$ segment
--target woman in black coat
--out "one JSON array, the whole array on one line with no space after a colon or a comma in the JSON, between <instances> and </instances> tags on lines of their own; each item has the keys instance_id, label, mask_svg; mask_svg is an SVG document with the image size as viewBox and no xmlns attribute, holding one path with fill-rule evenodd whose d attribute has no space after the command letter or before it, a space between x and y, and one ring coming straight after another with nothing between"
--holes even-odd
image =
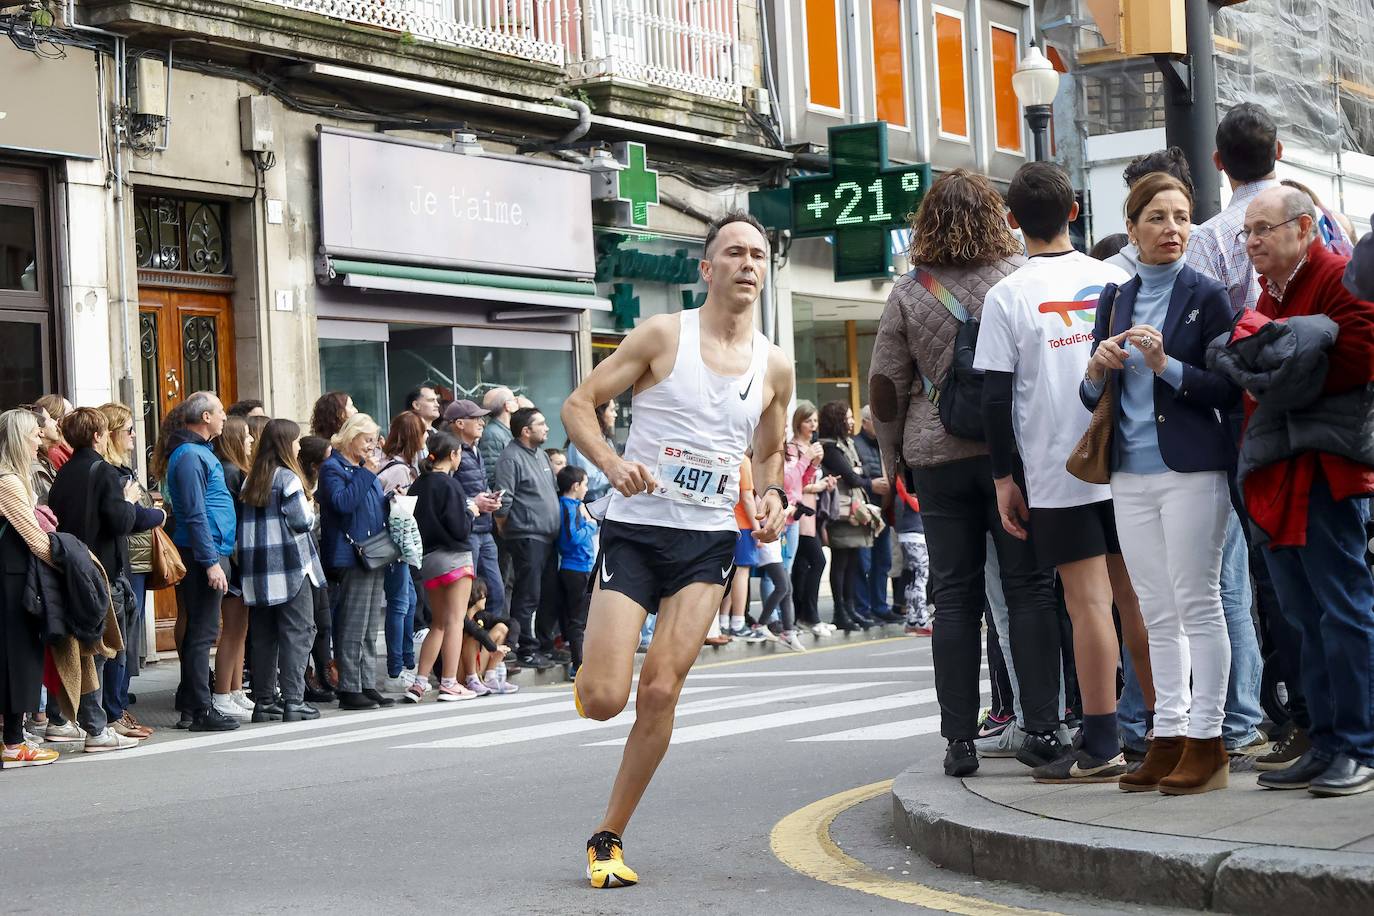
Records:
<instances>
[{"instance_id":1,"label":"woman in black coat","mask_svg":"<svg viewBox=\"0 0 1374 916\"><path fill-rule=\"evenodd\" d=\"M35 555L45 562L50 562L48 539L39 527L34 516L35 500L30 470L40 443L38 420L30 410L11 410L0 413L0 714L3 718L3 751L0 755L0 766L13 768L48 764L57 759L57 753L25 742L23 726L25 714L38 709L43 666L43 651L37 620L22 606L29 565Z\"/></svg>"}]
</instances>

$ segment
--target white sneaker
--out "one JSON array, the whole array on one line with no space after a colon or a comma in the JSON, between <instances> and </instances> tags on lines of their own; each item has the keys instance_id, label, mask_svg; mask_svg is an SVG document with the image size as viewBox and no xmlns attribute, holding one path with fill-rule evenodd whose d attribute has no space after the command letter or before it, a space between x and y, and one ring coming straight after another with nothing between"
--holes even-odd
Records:
<instances>
[{"instance_id":1,"label":"white sneaker","mask_svg":"<svg viewBox=\"0 0 1374 916\"><path fill-rule=\"evenodd\" d=\"M1026 734L1013 719L999 734L977 739L973 742L980 757L997 758L1014 758L1025 740Z\"/></svg>"},{"instance_id":2,"label":"white sneaker","mask_svg":"<svg viewBox=\"0 0 1374 916\"><path fill-rule=\"evenodd\" d=\"M230 692L229 696L233 702L251 714L254 708L254 703L246 694L244 690L241 689Z\"/></svg>"},{"instance_id":3,"label":"white sneaker","mask_svg":"<svg viewBox=\"0 0 1374 916\"><path fill-rule=\"evenodd\" d=\"M212 697L212 704L214 709L224 716L242 721L251 721L252 709L245 709L236 702L230 694L217 694Z\"/></svg>"},{"instance_id":4,"label":"white sneaker","mask_svg":"<svg viewBox=\"0 0 1374 916\"><path fill-rule=\"evenodd\" d=\"M83 741L89 737L85 730L72 721L59 725L50 721L44 731L44 738L45 742Z\"/></svg>"},{"instance_id":5,"label":"white sneaker","mask_svg":"<svg viewBox=\"0 0 1374 916\"><path fill-rule=\"evenodd\" d=\"M386 693L404 693L413 682L413 678L407 678L404 671L402 674L395 677L387 677L383 679L378 689Z\"/></svg>"},{"instance_id":6,"label":"white sneaker","mask_svg":"<svg viewBox=\"0 0 1374 916\"><path fill-rule=\"evenodd\" d=\"M806 650L795 631L785 631L780 641L782 645L791 650L797 652L805 652Z\"/></svg>"},{"instance_id":7,"label":"white sneaker","mask_svg":"<svg viewBox=\"0 0 1374 916\"><path fill-rule=\"evenodd\" d=\"M417 676L417 672L415 668L403 668L400 677L406 681L407 686L414 682Z\"/></svg>"},{"instance_id":8,"label":"white sneaker","mask_svg":"<svg viewBox=\"0 0 1374 916\"><path fill-rule=\"evenodd\" d=\"M118 734L107 726L101 734L87 737L84 743L84 752L91 753L124 750L136 747L140 744L137 739L126 737Z\"/></svg>"},{"instance_id":9,"label":"white sneaker","mask_svg":"<svg viewBox=\"0 0 1374 916\"><path fill-rule=\"evenodd\" d=\"M423 643L429 631L429 628L423 628L414 632L412 637L413 651L414 655L417 659L420 655Z\"/></svg>"},{"instance_id":10,"label":"white sneaker","mask_svg":"<svg viewBox=\"0 0 1374 916\"><path fill-rule=\"evenodd\" d=\"M829 624L819 623L814 625L810 628L812 633L818 638L822 638L831 635L832 629Z\"/></svg>"}]
</instances>

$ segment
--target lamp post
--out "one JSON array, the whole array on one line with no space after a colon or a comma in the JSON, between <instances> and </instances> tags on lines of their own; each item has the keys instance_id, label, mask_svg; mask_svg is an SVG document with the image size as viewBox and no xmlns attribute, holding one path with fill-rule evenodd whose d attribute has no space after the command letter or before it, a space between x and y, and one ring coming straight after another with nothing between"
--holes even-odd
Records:
<instances>
[{"instance_id":1,"label":"lamp post","mask_svg":"<svg viewBox=\"0 0 1374 916\"><path fill-rule=\"evenodd\" d=\"M1032 41L1028 51L1018 65L1012 76L1013 89L1024 110L1024 116L1032 132L1034 160L1040 162L1048 157L1048 128L1052 119L1052 104L1058 90L1059 73Z\"/></svg>"}]
</instances>

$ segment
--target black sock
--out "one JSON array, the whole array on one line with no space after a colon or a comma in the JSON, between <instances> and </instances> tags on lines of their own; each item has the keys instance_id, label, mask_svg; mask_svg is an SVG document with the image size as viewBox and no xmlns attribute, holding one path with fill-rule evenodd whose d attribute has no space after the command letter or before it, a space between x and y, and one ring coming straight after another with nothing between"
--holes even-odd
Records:
<instances>
[{"instance_id":1,"label":"black sock","mask_svg":"<svg viewBox=\"0 0 1374 916\"><path fill-rule=\"evenodd\" d=\"M1084 714L1082 729L1082 749L1095 758L1101 760L1108 760L1120 754L1120 746L1117 734L1117 719L1115 713L1093 715Z\"/></svg>"},{"instance_id":2,"label":"black sock","mask_svg":"<svg viewBox=\"0 0 1374 916\"><path fill-rule=\"evenodd\" d=\"M1147 734L1154 728L1155 710L1146 710L1145 715L1145 725Z\"/></svg>"}]
</instances>

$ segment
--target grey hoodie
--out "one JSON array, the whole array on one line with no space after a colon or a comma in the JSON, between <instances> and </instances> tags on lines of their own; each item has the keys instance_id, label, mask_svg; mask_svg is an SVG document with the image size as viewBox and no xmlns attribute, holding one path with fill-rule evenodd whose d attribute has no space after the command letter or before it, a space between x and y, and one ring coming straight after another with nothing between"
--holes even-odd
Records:
<instances>
[{"instance_id":1,"label":"grey hoodie","mask_svg":"<svg viewBox=\"0 0 1374 916\"><path fill-rule=\"evenodd\" d=\"M1132 277L1136 276L1139 272L1138 259L1138 247L1132 243L1128 243L1115 255L1106 259L1105 263L1119 267Z\"/></svg>"},{"instance_id":2,"label":"grey hoodie","mask_svg":"<svg viewBox=\"0 0 1374 916\"><path fill-rule=\"evenodd\" d=\"M501 508L496 512L496 517L505 521L501 534L504 539L535 539L553 542L558 536L560 525L560 507L554 473L545 452L539 448L529 449L517 440L512 440L503 450L494 470L495 488L503 491Z\"/></svg>"}]
</instances>

